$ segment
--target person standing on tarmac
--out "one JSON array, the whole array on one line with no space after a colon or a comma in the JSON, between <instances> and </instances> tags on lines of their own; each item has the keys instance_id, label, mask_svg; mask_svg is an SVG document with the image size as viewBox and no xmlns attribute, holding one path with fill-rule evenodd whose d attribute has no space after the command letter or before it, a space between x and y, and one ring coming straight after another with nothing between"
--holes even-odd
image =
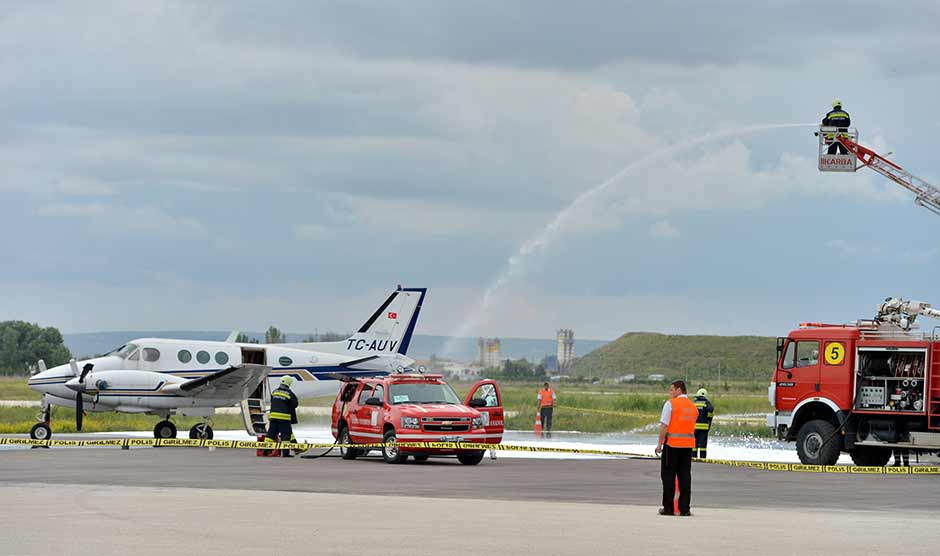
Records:
<instances>
[{"instance_id":1,"label":"person standing on tarmac","mask_svg":"<svg viewBox=\"0 0 940 556\"><path fill-rule=\"evenodd\" d=\"M661 476L663 488L662 506L659 510L659 515L675 515L673 510L676 482L679 486L679 511L681 516L690 516L692 452L695 446L695 425L698 415L698 410L693 402L688 398L686 384L681 380L676 380L670 386L670 399L664 404L660 421L660 432L657 446L655 450L656 455L661 455Z\"/></svg>"},{"instance_id":2,"label":"person standing on tarmac","mask_svg":"<svg viewBox=\"0 0 940 556\"><path fill-rule=\"evenodd\" d=\"M279 440L283 442L292 442L296 440L292 430L292 424L297 424L296 409L299 403L297 398L290 388L294 378L288 376L283 376L280 385L271 395L269 421L269 427L265 439L267 441ZM281 451L282 457L293 457L287 449Z\"/></svg>"},{"instance_id":3,"label":"person standing on tarmac","mask_svg":"<svg viewBox=\"0 0 940 556\"><path fill-rule=\"evenodd\" d=\"M551 438L553 409L556 399L556 395L547 382L545 382L542 389L538 393L537 399L539 406L540 416L543 432L545 438Z\"/></svg>"},{"instance_id":4,"label":"person standing on tarmac","mask_svg":"<svg viewBox=\"0 0 940 556\"><path fill-rule=\"evenodd\" d=\"M850 115L842 109L842 103L840 99L834 99L832 105L833 109L826 114L822 121L822 126L831 127L837 127L839 132L846 132L851 123ZM825 138L832 141L828 149L828 154L832 155L837 153L842 154L848 154L847 149L839 142L835 140L835 134L827 133Z\"/></svg>"},{"instance_id":5,"label":"person standing on tarmac","mask_svg":"<svg viewBox=\"0 0 940 556\"><path fill-rule=\"evenodd\" d=\"M706 453L708 437L714 414L714 410L713 406L707 397L708 393L704 387L697 391L694 403L698 410L698 417L695 426L695 448L692 456L697 458L706 459Z\"/></svg>"}]
</instances>

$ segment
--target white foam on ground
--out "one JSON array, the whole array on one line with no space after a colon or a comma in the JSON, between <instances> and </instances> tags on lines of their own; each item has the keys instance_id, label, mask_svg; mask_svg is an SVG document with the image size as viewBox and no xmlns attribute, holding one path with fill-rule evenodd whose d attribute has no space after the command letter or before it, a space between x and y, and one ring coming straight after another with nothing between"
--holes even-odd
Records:
<instances>
[{"instance_id":1,"label":"white foam on ground","mask_svg":"<svg viewBox=\"0 0 940 556\"><path fill-rule=\"evenodd\" d=\"M799 463L794 444L760 440L747 442L739 439L725 439L714 437L709 439L708 458L747 461ZM584 435L584 440L557 439L514 439L510 437L522 434L510 430L503 442L507 444L526 446L614 451L653 457L657 438L651 435L636 435L635 440L625 443L600 442L592 441L592 435ZM540 452L497 451L497 457L514 458L547 459L608 459L615 456L606 456L583 454ZM334 439L328 426L299 426L294 428L294 433L299 442L322 443L333 443ZM254 440L255 438L240 430L215 431L214 438L222 440ZM109 436L151 437L153 433L146 431L96 433ZM841 464L852 464L851 457L844 453L837 462ZM565 437L571 437L572 433L564 433Z\"/></svg>"}]
</instances>

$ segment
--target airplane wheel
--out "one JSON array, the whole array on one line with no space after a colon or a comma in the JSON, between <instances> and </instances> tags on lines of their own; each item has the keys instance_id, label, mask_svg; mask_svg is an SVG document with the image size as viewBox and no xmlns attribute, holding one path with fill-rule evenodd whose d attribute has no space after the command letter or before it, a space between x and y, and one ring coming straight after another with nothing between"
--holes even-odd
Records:
<instances>
[{"instance_id":1,"label":"airplane wheel","mask_svg":"<svg viewBox=\"0 0 940 556\"><path fill-rule=\"evenodd\" d=\"M176 438L177 434L177 428L171 421L161 421L154 427L154 437L158 439L163 439Z\"/></svg>"},{"instance_id":2,"label":"airplane wheel","mask_svg":"<svg viewBox=\"0 0 940 556\"><path fill-rule=\"evenodd\" d=\"M52 437L52 433L51 428L45 423L37 423L30 429L30 438L37 440L46 440Z\"/></svg>"},{"instance_id":3,"label":"airplane wheel","mask_svg":"<svg viewBox=\"0 0 940 556\"><path fill-rule=\"evenodd\" d=\"M189 439L213 439L213 429L208 424L200 423L195 425L190 429L189 434Z\"/></svg>"}]
</instances>

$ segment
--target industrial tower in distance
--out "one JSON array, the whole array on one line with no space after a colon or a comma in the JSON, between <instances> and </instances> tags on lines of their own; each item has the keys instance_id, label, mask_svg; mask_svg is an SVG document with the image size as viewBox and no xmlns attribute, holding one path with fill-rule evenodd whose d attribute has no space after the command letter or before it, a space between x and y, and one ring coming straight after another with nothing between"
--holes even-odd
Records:
<instances>
[{"instance_id":1,"label":"industrial tower in distance","mask_svg":"<svg viewBox=\"0 0 940 556\"><path fill-rule=\"evenodd\" d=\"M574 334L572 329L560 329L557 333L557 357L558 367L560 371L567 371L575 358L574 341Z\"/></svg>"},{"instance_id":2,"label":"industrial tower in distance","mask_svg":"<svg viewBox=\"0 0 940 556\"><path fill-rule=\"evenodd\" d=\"M478 359L482 368L500 368L502 364L501 351L501 341L497 338L484 338L480 337L477 342L478 350Z\"/></svg>"}]
</instances>

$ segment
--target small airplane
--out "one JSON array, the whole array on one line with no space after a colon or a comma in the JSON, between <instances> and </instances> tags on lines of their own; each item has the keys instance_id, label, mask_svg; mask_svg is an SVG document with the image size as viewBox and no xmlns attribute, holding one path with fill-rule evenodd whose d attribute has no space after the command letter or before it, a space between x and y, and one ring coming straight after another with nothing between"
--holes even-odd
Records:
<instances>
[{"instance_id":1,"label":"small airplane","mask_svg":"<svg viewBox=\"0 0 940 556\"><path fill-rule=\"evenodd\" d=\"M145 338L132 340L104 356L78 361L48 369L39 360L39 372L28 379L29 388L43 393L43 412L29 433L34 440L51 438L51 406L76 408L76 429L81 431L85 411L153 414L163 418L154 428L155 438L176 438L177 430L169 417L174 414L204 417L204 421L191 427L190 438L213 438L209 420L216 408L241 405L247 429L253 435L264 428L263 403L284 375L294 377L292 391L300 398L335 395L342 381L358 377L381 376L414 363L407 353L427 289L399 286L371 316L356 333L345 340L334 342L267 344L236 343L237 332L232 332L225 341L209 341Z\"/></svg>"}]
</instances>

